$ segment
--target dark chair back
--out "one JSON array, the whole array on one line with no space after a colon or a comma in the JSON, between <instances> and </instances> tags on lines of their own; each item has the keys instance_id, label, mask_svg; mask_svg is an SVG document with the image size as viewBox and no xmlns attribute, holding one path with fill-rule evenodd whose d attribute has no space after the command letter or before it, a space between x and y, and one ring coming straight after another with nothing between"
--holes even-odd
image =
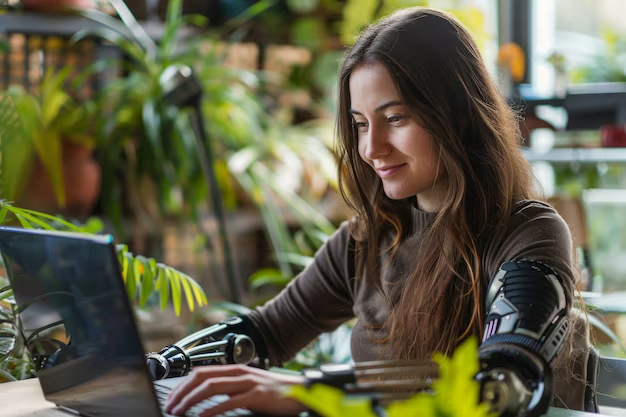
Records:
<instances>
[{"instance_id":1,"label":"dark chair back","mask_svg":"<svg viewBox=\"0 0 626 417\"><path fill-rule=\"evenodd\" d=\"M584 401L584 411L591 413L598 413L597 389L599 366L600 357L599 353L595 347L590 347L587 365L587 371L586 373L587 377Z\"/></svg>"}]
</instances>

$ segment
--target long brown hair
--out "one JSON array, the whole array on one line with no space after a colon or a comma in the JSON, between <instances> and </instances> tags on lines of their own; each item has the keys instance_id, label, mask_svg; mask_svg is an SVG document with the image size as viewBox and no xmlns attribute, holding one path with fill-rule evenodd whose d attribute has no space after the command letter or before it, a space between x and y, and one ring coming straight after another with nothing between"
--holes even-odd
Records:
<instances>
[{"instance_id":1,"label":"long brown hair","mask_svg":"<svg viewBox=\"0 0 626 417\"><path fill-rule=\"evenodd\" d=\"M511 215L515 201L532 198L533 182L530 167L519 149L518 118L494 86L475 43L465 27L445 12L424 8L409 8L397 12L365 29L352 48L347 51L340 75L337 131L339 139L339 182L342 195L358 216L350 231L357 242L360 256L365 256L368 280L381 291L379 258L383 250L395 253L411 226L411 203L391 200L384 193L380 179L358 155L357 135L352 124L349 77L357 67L370 62L381 62L388 70L402 99L410 108L416 121L431 134L440 151L440 163L445 169L448 185L442 205L429 229L425 233L415 268L407 280L386 296L391 307L388 322L389 337L395 358L425 358L435 350L449 354L467 335L481 333L484 320L484 293L489 279L481 271L481 251L492 234ZM391 248L381 248L381 238L391 230L396 233Z\"/></svg>"}]
</instances>

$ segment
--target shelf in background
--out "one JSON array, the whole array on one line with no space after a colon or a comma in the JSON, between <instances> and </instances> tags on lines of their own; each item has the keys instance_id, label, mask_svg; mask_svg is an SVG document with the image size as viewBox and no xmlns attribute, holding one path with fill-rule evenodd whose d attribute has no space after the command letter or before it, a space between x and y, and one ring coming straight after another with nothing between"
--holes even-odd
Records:
<instances>
[{"instance_id":1,"label":"shelf in background","mask_svg":"<svg viewBox=\"0 0 626 417\"><path fill-rule=\"evenodd\" d=\"M626 162L626 148L556 148L543 152L528 149L523 149L523 153L530 162L537 162L541 161L548 162L559 162L563 163L572 162L590 163L607 162Z\"/></svg>"},{"instance_id":2,"label":"shelf in background","mask_svg":"<svg viewBox=\"0 0 626 417\"><path fill-rule=\"evenodd\" d=\"M69 37L82 30L86 29L103 27L103 25L88 18L79 15L68 13L43 13L39 12L4 10L0 9L0 33L18 33L26 35L35 35ZM160 39L164 31L164 24L158 21L140 21L141 25L150 36L155 39ZM198 32L198 30L190 27L181 28L181 36L185 38Z\"/></svg>"}]
</instances>

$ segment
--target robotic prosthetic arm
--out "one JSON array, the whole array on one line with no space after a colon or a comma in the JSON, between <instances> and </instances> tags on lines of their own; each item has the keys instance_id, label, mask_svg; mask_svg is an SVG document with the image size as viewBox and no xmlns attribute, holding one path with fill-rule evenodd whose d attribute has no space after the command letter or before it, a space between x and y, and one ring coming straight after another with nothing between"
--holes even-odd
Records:
<instances>
[{"instance_id":1,"label":"robotic prosthetic arm","mask_svg":"<svg viewBox=\"0 0 626 417\"><path fill-rule=\"evenodd\" d=\"M567 340L569 328L566 300L562 279L547 265L538 261L522 260L504 263L489 285L486 303L486 317L484 335L479 351L481 370L475 378L481 385L481 401L490 403L492 411L506 417L522 416L533 417L545 414L552 401L554 388L551 366ZM437 371L425 361L400 362L382 362L357 364L350 369L326 368L308 374L310 383L320 382L340 387L349 392L373 392L375 398L382 401L402 398L408 395L407 390L412 391L428 388L433 379L437 378Z\"/></svg>"},{"instance_id":2,"label":"robotic prosthetic arm","mask_svg":"<svg viewBox=\"0 0 626 417\"><path fill-rule=\"evenodd\" d=\"M553 385L551 366L566 340L569 332L569 324L566 307L566 299L561 279L548 265L535 261L524 260L504 263L489 285L486 303L487 314L483 340L479 348L481 370L475 378L481 383L481 400L491 404L492 411L506 417L534 417L544 414L552 401ZM174 344L147 356L148 365L155 379L187 375L192 366L225 363L250 364L257 354L261 367L265 364L267 350L262 336L249 318L242 316L229 319L191 335ZM320 370L304 371L309 384L320 383L335 386L349 393L370 394L379 403L405 398L417 391L428 389L438 376L437 365L430 361L380 361L346 365L323 366Z\"/></svg>"}]
</instances>

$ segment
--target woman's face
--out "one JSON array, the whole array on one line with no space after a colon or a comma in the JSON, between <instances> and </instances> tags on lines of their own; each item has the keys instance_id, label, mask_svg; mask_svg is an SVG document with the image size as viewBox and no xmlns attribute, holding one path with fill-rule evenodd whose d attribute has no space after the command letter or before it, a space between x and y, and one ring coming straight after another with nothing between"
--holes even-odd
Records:
<instances>
[{"instance_id":1,"label":"woman's face","mask_svg":"<svg viewBox=\"0 0 626 417\"><path fill-rule=\"evenodd\" d=\"M404 104L386 67L378 62L366 64L356 68L350 76L349 85L351 101L350 106L358 136L358 149L360 156L376 173L381 179L386 195L392 199L404 199L416 195L418 207L422 210L433 212L438 210L446 189L445 173L439 162L438 148L430 134L410 117L409 107Z\"/></svg>"}]
</instances>

